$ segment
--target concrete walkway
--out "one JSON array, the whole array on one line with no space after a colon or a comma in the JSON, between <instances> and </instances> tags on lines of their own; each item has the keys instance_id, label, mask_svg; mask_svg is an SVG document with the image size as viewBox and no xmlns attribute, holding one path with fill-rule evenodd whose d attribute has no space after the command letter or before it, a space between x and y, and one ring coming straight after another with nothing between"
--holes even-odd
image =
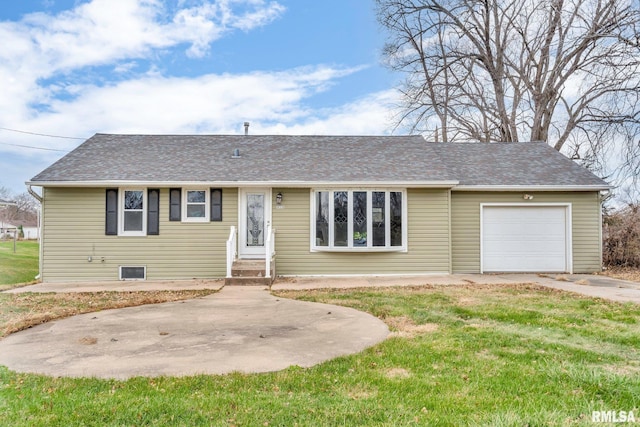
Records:
<instances>
[{"instance_id":1,"label":"concrete walkway","mask_svg":"<svg viewBox=\"0 0 640 427\"><path fill-rule=\"evenodd\" d=\"M264 287L225 287L218 293L198 299L89 313L47 323L17 333L0 340L0 363L15 371L58 376L110 378L124 379L136 376L179 376L201 374L222 374L232 372L263 372L280 370L293 365L308 367L339 356L356 353L385 339L389 332L385 323L373 316L350 308L273 297Z\"/></svg>"},{"instance_id":2,"label":"concrete walkway","mask_svg":"<svg viewBox=\"0 0 640 427\"><path fill-rule=\"evenodd\" d=\"M277 280L272 286L272 290L284 290L330 288L351 288L399 286L442 285L467 285L471 284L498 285L534 283L551 288L575 293L591 297L601 298L619 302L631 302L640 304L640 283L626 281L610 278L606 276L581 274L572 275L562 274L553 275L529 274L451 274L453 275L376 277L330 278L293 278Z\"/></svg>"},{"instance_id":3,"label":"concrete walkway","mask_svg":"<svg viewBox=\"0 0 640 427\"><path fill-rule=\"evenodd\" d=\"M310 277L278 278L271 287L272 290L303 290L328 288L343 289L369 287L415 286L428 285L467 285L472 284L495 285L535 283L552 288L576 293L591 297L603 298L619 302L629 302L640 303L640 283L620 280L598 275L577 274L573 275L563 274L453 274L445 275L395 276L345 277ZM173 281L145 281L37 284L3 291L9 293L36 292L81 292L170 290L211 289L218 290L224 287L224 280L177 280Z\"/></svg>"},{"instance_id":4,"label":"concrete walkway","mask_svg":"<svg viewBox=\"0 0 640 427\"><path fill-rule=\"evenodd\" d=\"M273 296L263 287L222 287L223 281L169 281L165 282L120 282L81 284L42 284L13 289L5 292L80 292L200 289L221 289L218 293L191 300L96 312L51 322L0 339L0 363L15 371L45 374L53 376L92 377L124 379L137 376L220 374L236 371L247 372L263 372L280 370L293 365L308 367L341 355L356 353L385 339L389 332L386 324L371 315L345 307L290 300ZM615 301L640 303L640 283L623 281L595 275L542 275L532 274L464 275L325 278L282 278L273 283L272 290L400 286L485 284L498 286L508 284L535 283L552 288Z\"/></svg>"},{"instance_id":5,"label":"concrete walkway","mask_svg":"<svg viewBox=\"0 0 640 427\"><path fill-rule=\"evenodd\" d=\"M112 291L116 292L143 291L184 290L200 290L207 289L220 290L224 285L224 279L195 279L193 280L176 280L154 281L125 281L95 282L48 283L43 283L15 288L4 291L6 293L12 293L35 292L39 293L58 292L91 292Z\"/></svg>"},{"instance_id":6,"label":"concrete walkway","mask_svg":"<svg viewBox=\"0 0 640 427\"><path fill-rule=\"evenodd\" d=\"M572 275L542 276L535 282L551 288L575 293L590 297L606 299L612 301L625 303L628 302L640 304L640 283L621 280L599 275L576 274Z\"/></svg>"}]
</instances>

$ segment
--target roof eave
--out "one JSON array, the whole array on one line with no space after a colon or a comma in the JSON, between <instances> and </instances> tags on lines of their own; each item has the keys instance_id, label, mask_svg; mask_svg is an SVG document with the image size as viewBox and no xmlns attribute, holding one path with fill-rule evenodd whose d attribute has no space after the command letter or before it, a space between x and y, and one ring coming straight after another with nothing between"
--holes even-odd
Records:
<instances>
[{"instance_id":1,"label":"roof eave","mask_svg":"<svg viewBox=\"0 0 640 427\"><path fill-rule=\"evenodd\" d=\"M26 185L45 187L63 187L67 188L76 187L88 188L103 187L159 187L163 188L178 187L206 187L210 186L221 187L263 187L312 188L328 187L332 188L351 187L373 188L380 187L425 188L443 188L447 189L455 187L459 182L455 181L143 181L121 180L96 180L92 181L27 181Z\"/></svg>"},{"instance_id":2,"label":"roof eave","mask_svg":"<svg viewBox=\"0 0 640 427\"><path fill-rule=\"evenodd\" d=\"M497 191L501 192L520 191L534 191L557 192L563 192L570 191L574 192L579 191L605 191L613 189L615 187L607 185L458 185L453 188L452 191Z\"/></svg>"}]
</instances>

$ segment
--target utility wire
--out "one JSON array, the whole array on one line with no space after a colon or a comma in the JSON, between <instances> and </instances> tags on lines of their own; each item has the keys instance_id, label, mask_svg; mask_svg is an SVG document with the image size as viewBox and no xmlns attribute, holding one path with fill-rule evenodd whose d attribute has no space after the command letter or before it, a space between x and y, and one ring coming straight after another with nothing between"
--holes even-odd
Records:
<instances>
[{"instance_id":1,"label":"utility wire","mask_svg":"<svg viewBox=\"0 0 640 427\"><path fill-rule=\"evenodd\" d=\"M9 143L0 142L0 145L5 145L19 147L33 149L48 151L63 152L67 153L70 151L66 150L56 149L50 148L40 147L25 145Z\"/></svg>"},{"instance_id":2,"label":"utility wire","mask_svg":"<svg viewBox=\"0 0 640 427\"><path fill-rule=\"evenodd\" d=\"M0 130L2 130L20 133L32 135L49 137L67 139L81 140L85 140L87 138L74 137L64 136L45 134L32 132L13 129L8 128L0 127ZM36 148L34 147L29 147L32 148ZM60 151L62 150L57 150Z\"/></svg>"}]
</instances>

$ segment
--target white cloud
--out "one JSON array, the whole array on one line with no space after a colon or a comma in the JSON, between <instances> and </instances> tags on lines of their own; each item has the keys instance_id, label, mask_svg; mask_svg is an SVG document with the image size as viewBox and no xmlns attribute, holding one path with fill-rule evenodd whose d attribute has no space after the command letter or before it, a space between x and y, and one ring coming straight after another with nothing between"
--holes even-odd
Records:
<instances>
[{"instance_id":1,"label":"white cloud","mask_svg":"<svg viewBox=\"0 0 640 427\"><path fill-rule=\"evenodd\" d=\"M178 38L183 37L189 40L192 44L186 53L192 57L202 57L207 53L210 43L222 36L222 34L233 29L248 31L268 24L284 13L285 8L276 2L265 3L264 1L234 1L220 0L213 3L207 3L197 6L180 10L173 19L174 26L173 30ZM239 14L235 8L239 6L245 8Z\"/></svg>"},{"instance_id":2,"label":"white cloud","mask_svg":"<svg viewBox=\"0 0 640 427\"><path fill-rule=\"evenodd\" d=\"M280 132L287 128L292 133L366 133L379 133L387 126L383 117L391 93L384 92L333 110L312 111L304 104L309 97L329 87L338 78L357 72L360 68L346 69L318 66L303 67L277 72L255 72L243 74L211 74L193 78L150 76L129 80L110 86L79 86L66 88L78 96L71 100L54 100L51 104L51 112L43 113L30 125L50 129L73 129L77 133L89 135L97 130L101 132L127 133L236 133L245 120L261 122L264 127L259 133Z\"/></svg>"},{"instance_id":3,"label":"white cloud","mask_svg":"<svg viewBox=\"0 0 640 427\"><path fill-rule=\"evenodd\" d=\"M201 2L197 7L167 10L163 2L156 0L93 0L86 3L82 3L73 9L53 15L42 13L28 14L19 22L0 22L0 40L4 41L0 53L0 83L10 88L10 93L0 98L0 112L19 99L24 100L27 105L35 102L42 103L43 95L35 83L42 79L47 79L79 71L85 67L107 65L139 59L151 59L164 49L173 48L186 44L187 55L202 56L208 52L211 43L234 29L248 30L271 22L285 11L279 3L250 0L230 2L226 0Z\"/></svg>"}]
</instances>

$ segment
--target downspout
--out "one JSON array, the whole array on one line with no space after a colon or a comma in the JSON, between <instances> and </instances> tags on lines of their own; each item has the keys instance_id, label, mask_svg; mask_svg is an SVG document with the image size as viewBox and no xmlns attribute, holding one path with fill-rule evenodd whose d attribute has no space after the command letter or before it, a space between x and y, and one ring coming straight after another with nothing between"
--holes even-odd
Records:
<instances>
[{"instance_id":1,"label":"downspout","mask_svg":"<svg viewBox=\"0 0 640 427\"><path fill-rule=\"evenodd\" d=\"M453 253L452 234L452 190L450 187L448 190L448 248L448 252L449 258L448 256L449 266L449 274L453 274Z\"/></svg>"},{"instance_id":2,"label":"downspout","mask_svg":"<svg viewBox=\"0 0 640 427\"><path fill-rule=\"evenodd\" d=\"M41 205L44 198L34 191L31 185L28 185L27 189L28 193L34 197Z\"/></svg>"},{"instance_id":3,"label":"downspout","mask_svg":"<svg viewBox=\"0 0 640 427\"><path fill-rule=\"evenodd\" d=\"M35 279L38 280L42 278L43 262L43 248L44 244L43 239L42 227L44 211L43 197L33 190L32 186L28 184L27 189L28 193L36 199L40 204L38 219L38 230L39 252L39 272Z\"/></svg>"},{"instance_id":4,"label":"downspout","mask_svg":"<svg viewBox=\"0 0 640 427\"><path fill-rule=\"evenodd\" d=\"M599 243L600 265L600 271L604 271L605 267L603 264L603 214L604 200L608 197L612 190L607 190L597 193L598 202L599 222Z\"/></svg>"}]
</instances>

